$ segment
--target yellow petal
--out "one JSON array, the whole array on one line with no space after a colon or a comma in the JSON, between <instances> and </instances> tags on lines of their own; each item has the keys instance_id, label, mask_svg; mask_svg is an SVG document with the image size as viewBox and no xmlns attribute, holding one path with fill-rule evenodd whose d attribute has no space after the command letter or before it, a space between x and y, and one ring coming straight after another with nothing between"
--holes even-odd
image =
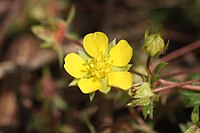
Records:
<instances>
[{"instance_id":1,"label":"yellow petal","mask_svg":"<svg viewBox=\"0 0 200 133\"><path fill-rule=\"evenodd\" d=\"M94 78L85 79L87 78L82 78L78 81L78 85L81 91L86 94L93 92L97 90L101 87L101 83L97 80L92 79Z\"/></svg>"},{"instance_id":2,"label":"yellow petal","mask_svg":"<svg viewBox=\"0 0 200 133\"><path fill-rule=\"evenodd\" d=\"M85 63L85 61L78 55L74 53L71 53L67 55L64 60L65 60L65 62L64 67L67 72L72 76L76 78L82 78L85 74L86 76L86 66L84 65Z\"/></svg>"},{"instance_id":3,"label":"yellow petal","mask_svg":"<svg viewBox=\"0 0 200 133\"><path fill-rule=\"evenodd\" d=\"M97 58L101 52L103 54L105 53L108 46L108 39L106 35L104 33L100 32L96 32L94 33L90 33L85 36L83 40L83 44L84 48L89 55L95 58Z\"/></svg>"},{"instance_id":4,"label":"yellow petal","mask_svg":"<svg viewBox=\"0 0 200 133\"><path fill-rule=\"evenodd\" d=\"M112 72L108 74L108 84L111 86L120 88L124 90L125 90L129 89L132 85L133 81L133 75L129 72Z\"/></svg>"},{"instance_id":5,"label":"yellow petal","mask_svg":"<svg viewBox=\"0 0 200 133\"><path fill-rule=\"evenodd\" d=\"M124 66L128 64L132 57L133 53L132 49L126 40L120 40L117 45L112 48L109 53L110 57L110 61L111 60L113 61L113 65L116 66Z\"/></svg>"}]
</instances>

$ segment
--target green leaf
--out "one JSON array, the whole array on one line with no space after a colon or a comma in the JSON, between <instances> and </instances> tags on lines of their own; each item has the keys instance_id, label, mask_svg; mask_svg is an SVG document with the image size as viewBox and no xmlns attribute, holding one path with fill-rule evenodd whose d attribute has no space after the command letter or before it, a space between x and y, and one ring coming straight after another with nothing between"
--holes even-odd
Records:
<instances>
[{"instance_id":1,"label":"green leaf","mask_svg":"<svg viewBox=\"0 0 200 133\"><path fill-rule=\"evenodd\" d=\"M184 97L183 98L185 99L185 105L188 107L200 106L200 93L198 92L186 90L184 90L180 92L180 95Z\"/></svg>"},{"instance_id":2,"label":"green leaf","mask_svg":"<svg viewBox=\"0 0 200 133\"><path fill-rule=\"evenodd\" d=\"M117 72L128 71L132 66L132 64L128 64L128 65L122 67L118 67L114 66L112 67L112 71Z\"/></svg>"},{"instance_id":3,"label":"green leaf","mask_svg":"<svg viewBox=\"0 0 200 133\"><path fill-rule=\"evenodd\" d=\"M95 92L93 92L89 94L90 101L93 101L95 94Z\"/></svg>"},{"instance_id":4,"label":"green leaf","mask_svg":"<svg viewBox=\"0 0 200 133\"><path fill-rule=\"evenodd\" d=\"M197 125L199 121L199 106L195 106L193 109L191 116L191 119L193 123Z\"/></svg>"},{"instance_id":5,"label":"green leaf","mask_svg":"<svg viewBox=\"0 0 200 133\"><path fill-rule=\"evenodd\" d=\"M88 61L89 55L86 53L80 50L77 50L78 54L79 55L86 61Z\"/></svg>"},{"instance_id":6,"label":"green leaf","mask_svg":"<svg viewBox=\"0 0 200 133\"><path fill-rule=\"evenodd\" d=\"M154 70L154 74L157 75L159 71L165 67L168 63L166 62L162 62L160 63L156 66Z\"/></svg>"},{"instance_id":7,"label":"green leaf","mask_svg":"<svg viewBox=\"0 0 200 133\"><path fill-rule=\"evenodd\" d=\"M196 125L192 125L189 129L184 132L186 133L200 133L200 128Z\"/></svg>"},{"instance_id":8,"label":"green leaf","mask_svg":"<svg viewBox=\"0 0 200 133\"><path fill-rule=\"evenodd\" d=\"M73 79L73 81L67 86L77 86L79 79Z\"/></svg>"}]
</instances>

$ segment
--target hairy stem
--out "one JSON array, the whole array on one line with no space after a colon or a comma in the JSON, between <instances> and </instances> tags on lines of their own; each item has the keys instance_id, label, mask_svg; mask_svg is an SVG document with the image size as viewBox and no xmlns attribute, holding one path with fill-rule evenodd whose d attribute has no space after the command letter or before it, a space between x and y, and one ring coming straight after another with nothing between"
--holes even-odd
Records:
<instances>
[{"instance_id":1,"label":"hairy stem","mask_svg":"<svg viewBox=\"0 0 200 133\"><path fill-rule=\"evenodd\" d=\"M186 81L181 83L173 82L173 85L171 81L165 81L165 85L167 83L169 84L166 86L154 89L153 92L159 92L164 91L178 87L179 87L190 90L200 91L200 87L198 86L194 86L190 85L190 86L188 85L196 82L199 82L200 80L193 80L189 81ZM163 80L158 80L161 81L163 84Z\"/></svg>"}]
</instances>

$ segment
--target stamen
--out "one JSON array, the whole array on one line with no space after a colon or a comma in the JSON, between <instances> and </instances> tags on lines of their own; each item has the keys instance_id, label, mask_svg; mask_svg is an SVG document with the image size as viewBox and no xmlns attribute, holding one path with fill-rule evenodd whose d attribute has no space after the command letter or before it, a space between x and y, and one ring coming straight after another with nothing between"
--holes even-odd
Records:
<instances>
[{"instance_id":1,"label":"stamen","mask_svg":"<svg viewBox=\"0 0 200 133\"><path fill-rule=\"evenodd\" d=\"M99 54L101 55L97 58L95 59L88 59L88 63L87 61L86 66L88 72L88 76L92 78L98 79L100 78L104 78L111 70L111 68L112 62L109 61L109 57L104 57L103 54Z\"/></svg>"}]
</instances>

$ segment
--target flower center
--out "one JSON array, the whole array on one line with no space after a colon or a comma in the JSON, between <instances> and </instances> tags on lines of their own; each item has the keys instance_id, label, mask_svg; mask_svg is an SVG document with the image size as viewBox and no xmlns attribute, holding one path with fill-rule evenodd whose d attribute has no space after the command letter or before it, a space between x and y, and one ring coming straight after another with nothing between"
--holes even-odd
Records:
<instances>
[{"instance_id":1,"label":"flower center","mask_svg":"<svg viewBox=\"0 0 200 133\"><path fill-rule=\"evenodd\" d=\"M89 57L87 64L88 76L91 77L99 79L100 78L104 78L111 70L111 66L112 64L110 60L109 62L109 57L104 57L101 53L101 57L100 55L99 57L95 59L90 59Z\"/></svg>"}]
</instances>

